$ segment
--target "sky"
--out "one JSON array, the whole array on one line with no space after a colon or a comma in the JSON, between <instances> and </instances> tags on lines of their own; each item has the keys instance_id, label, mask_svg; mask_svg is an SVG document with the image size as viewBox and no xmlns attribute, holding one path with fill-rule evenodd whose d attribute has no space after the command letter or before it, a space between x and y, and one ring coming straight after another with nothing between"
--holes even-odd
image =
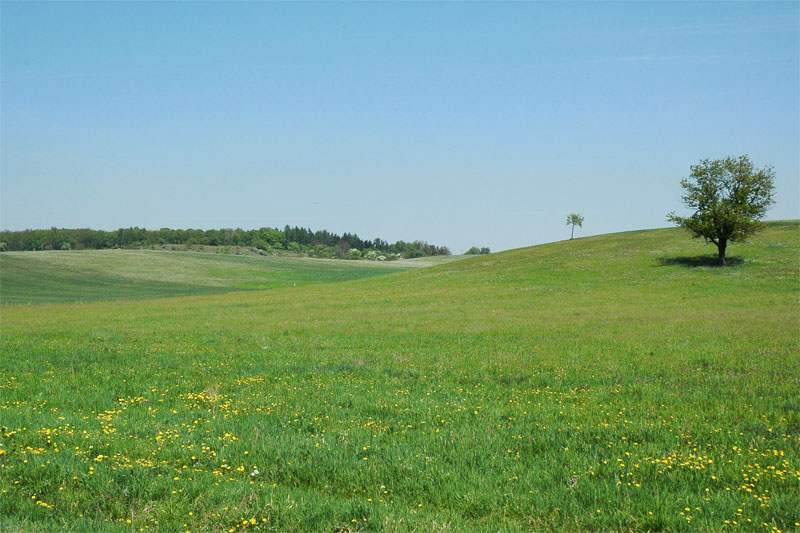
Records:
<instances>
[{"instance_id":1,"label":"sky","mask_svg":"<svg viewBox=\"0 0 800 533\"><path fill-rule=\"evenodd\" d=\"M666 226L669 211L683 212L680 181L699 160L748 154L757 167L774 166L777 199L767 219L800 219L800 2L422 3L4 2L0 3L0 228L8 230L57 227L234 228L301 226L388 240L423 240L461 252L476 244L497 251L570 238L566 215L579 212L586 219L575 237Z\"/></svg>"}]
</instances>

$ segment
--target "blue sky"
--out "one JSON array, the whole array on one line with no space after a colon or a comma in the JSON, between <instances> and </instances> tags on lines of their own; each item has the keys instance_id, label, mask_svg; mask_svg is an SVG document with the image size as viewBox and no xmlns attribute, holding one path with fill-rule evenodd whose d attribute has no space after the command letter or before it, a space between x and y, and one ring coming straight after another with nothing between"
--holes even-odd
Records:
<instances>
[{"instance_id":1,"label":"blue sky","mask_svg":"<svg viewBox=\"0 0 800 533\"><path fill-rule=\"evenodd\" d=\"M1 8L0 226L4 229L83 227L112 230L123 226L205 228L299 225L391 241L421 239L460 251L474 244L499 250L569 238L566 215L576 211L586 218L577 236L664 226L667 212L681 209L679 181L699 159L748 154L757 166L773 165L776 172L777 201L768 219L800 218L800 11L798 2L768 3L144 3L20 3L3 1Z\"/></svg>"}]
</instances>

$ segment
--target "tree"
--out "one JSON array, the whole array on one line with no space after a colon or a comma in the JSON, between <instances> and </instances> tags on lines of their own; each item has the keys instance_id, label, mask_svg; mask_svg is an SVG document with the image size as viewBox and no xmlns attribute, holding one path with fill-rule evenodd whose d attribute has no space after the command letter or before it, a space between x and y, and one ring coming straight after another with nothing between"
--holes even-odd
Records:
<instances>
[{"instance_id":1,"label":"tree","mask_svg":"<svg viewBox=\"0 0 800 533\"><path fill-rule=\"evenodd\" d=\"M690 217L680 217L671 212L666 219L688 229L695 238L702 237L718 247L719 266L726 266L725 255L728 242L742 241L761 227L760 220L774 202L774 171L772 167L755 169L748 156L744 155L737 158L729 157L719 160L701 160L699 164L690 167L690 177L681 179L681 185L684 189L683 203L695 212Z\"/></svg>"},{"instance_id":2,"label":"tree","mask_svg":"<svg viewBox=\"0 0 800 533\"><path fill-rule=\"evenodd\" d=\"M337 243L336 248L336 253L337 257L341 258L345 258L349 252L351 248L350 244L346 240L342 239Z\"/></svg>"},{"instance_id":3,"label":"tree","mask_svg":"<svg viewBox=\"0 0 800 533\"><path fill-rule=\"evenodd\" d=\"M585 219L580 214L572 214L568 215L566 225L572 225L572 231L571 235L570 240L572 240L574 236L574 226L582 227L582 223Z\"/></svg>"}]
</instances>

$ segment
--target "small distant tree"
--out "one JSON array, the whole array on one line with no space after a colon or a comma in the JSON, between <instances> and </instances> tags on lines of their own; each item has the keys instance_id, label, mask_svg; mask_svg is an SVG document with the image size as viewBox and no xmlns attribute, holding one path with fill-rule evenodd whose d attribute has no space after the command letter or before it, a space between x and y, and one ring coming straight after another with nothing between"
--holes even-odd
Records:
<instances>
[{"instance_id":1,"label":"small distant tree","mask_svg":"<svg viewBox=\"0 0 800 533\"><path fill-rule=\"evenodd\" d=\"M772 167L755 169L748 156L744 155L737 158L731 157L718 160L701 160L699 164L690 167L690 177L680 180L685 192L682 199L686 206L695 211L690 217L679 217L673 212L667 215L668 220L689 230L695 238L701 237L717 246L720 267L726 265L726 250L728 242L742 241L761 227L760 221L774 202L774 171Z\"/></svg>"},{"instance_id":2,"label":"small distant tree","mask_svg":"<svg viewBox=\"0 0 800 533\"><path fill-rule=\"evenodd\" d=\"M571 231L571 235L570 240L574 239L574 226L582 227L582 222L584 221L584 217L578 214L568 214L566 225L572 225Z\"/></svg>"},{"instance_id":3,"label":"small distant tree","mask_svg":"<svg viewBox=\"0 0 800 533\"><path fill-rule=\"evenodd\" d=\"M346 258L351 250L351 247L348 241L344 240L340 240L337 244L335 253L338 258Z\"/></svg>"}]
</instances>

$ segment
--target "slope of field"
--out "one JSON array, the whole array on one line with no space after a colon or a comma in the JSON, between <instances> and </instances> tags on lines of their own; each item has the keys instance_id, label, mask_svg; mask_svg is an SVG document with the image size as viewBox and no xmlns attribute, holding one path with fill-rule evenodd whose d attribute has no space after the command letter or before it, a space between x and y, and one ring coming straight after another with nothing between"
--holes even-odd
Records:
<instances>
[{"instance_id":1,"label":"slope of field","mask_svg":"<svg viewBox=\"0 0 800 533\"><path fill-rule=\"evenodd\" d=\"M141 250L94 250L80 251L8 252L0 255L0 303L35 303L147 298L281 287L323 282L350 280L435 264L436 259L424 258L394 262L348 261L266 256L239 256L235 255ZM459 258L447 255L447 260Z\"/></svg>"},{"instance_id":2,"label":"slope of field","mask_svg":"<svg viewBox=\"0 0 800 533\"><path fill-rule=\"evenodd\" d=\"M800 526L800 227L797 222L772 223L749 243L731 245L732 268L711 267L714 249L676 229L599 236L478 257L426 269L335 284L152 300L3 307L0 349L0 529L43 530L387 531L672 530L794 530Z\"/></svg>"}]
</instances>

